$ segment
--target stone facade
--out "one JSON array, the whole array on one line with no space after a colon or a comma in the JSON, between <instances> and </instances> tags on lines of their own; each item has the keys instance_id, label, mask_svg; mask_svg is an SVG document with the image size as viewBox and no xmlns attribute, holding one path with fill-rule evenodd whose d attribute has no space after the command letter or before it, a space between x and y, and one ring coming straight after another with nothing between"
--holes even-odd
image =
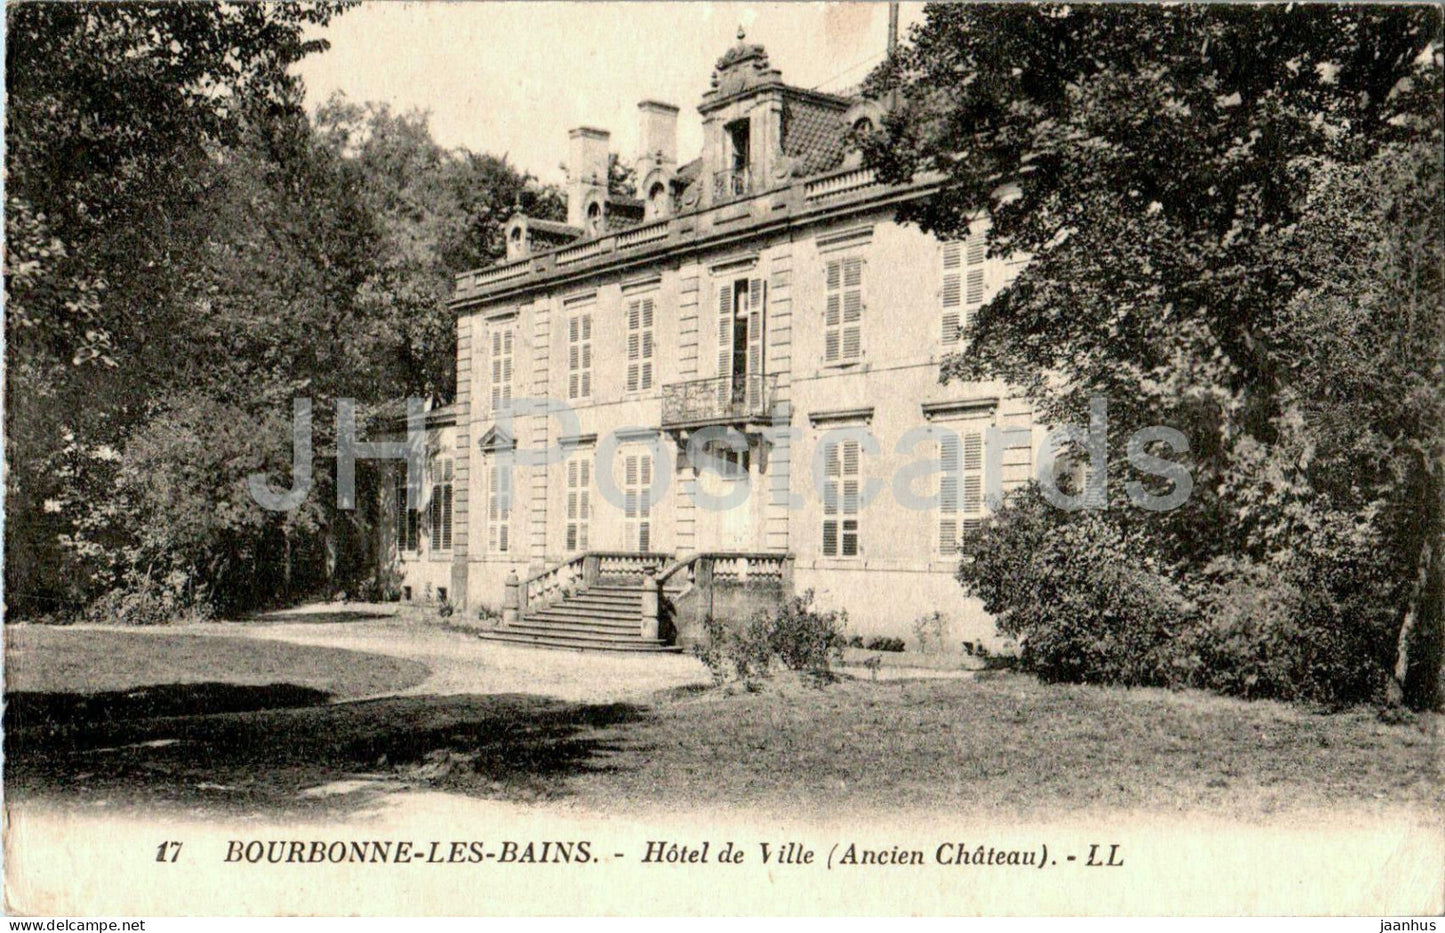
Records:
<instances>
[{"instance_id":1,"label":"stone facade","mask_svg":"<svg viewBox=\"0 0 1445 933\"><path fill-rule=\"evenodd\" d=\"M788 87L760 47L741 44L722 58L703 104L705 150L697 161L677 167L674 110L650 100L639 107L645 150L636 157L647 218L624 227L585 212L609 209L595 182L606 133L589 129L572 133L576 198L564 243L520 237L505 263L459 275L455 295L459 356L455 424L436 431L452 462L450 551L420 560L413 579L445 579L452 598L474 607L499 604L508 574L530 574L585 551L790 553L796 589L813 589L821 605L845 607L860 634L910 637L917 617L937 609L952 619L951 641L995 644L993 624L954 581L956 531L985 514L981 491L1026 482L1041 435L1026 402L1000 383L938 384L940 358L958 349L957 327L1013 275L1017 264L984 256L981 225L963 242L943 243L894 219L899 203L930 193L934 179L894 186L879 185L848 148L849 128L880 115L877 104ZM945 477L919 464L942 456L959 466ZM716 509L709 502L726 496L738 504ZM929 508L908 499L939 495Z\"/></svg>"}]
</instances>

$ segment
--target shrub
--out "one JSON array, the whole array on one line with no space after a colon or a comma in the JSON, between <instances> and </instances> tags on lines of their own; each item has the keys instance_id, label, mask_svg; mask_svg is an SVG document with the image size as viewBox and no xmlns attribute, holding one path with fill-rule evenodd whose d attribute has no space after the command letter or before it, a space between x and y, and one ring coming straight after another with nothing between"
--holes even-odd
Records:
<instances>
[{"instance_id":1,"label":"shrub","mask_svg":"<svg viewBox=\"0 0 1445 933\"><path fill-rule=\"evenodd\" d=\"M1190 684L1244 697L1316 702L1334 706L1380 699L1385 687L1385 663L1381 657L1390 647L1380 642L1389 630L1370 617L1374 609L1366 601L1332 594L1330 587L1303 575L1306 568L1286 562L1280 566L1237 560L1216 561L1199 587L1200 618L1181 639L1176 660L1181 678Z\"/></svg>"},{"instance_id":2,"label":"shrub","mask_svg":"<svg viewBox=\"0 0 1445 933\"><path fill-rule=\"evenodd\" d=\"M914 624L914 632L921 652L925 654L942 654L951 629L951 621L947 616L936 610L918 618Z\"/></svg>"},{"instance_id":3,"label":"shrub","mask_svg":"<svg viewBox=\"0 0 1445 933\"><path fill-rule=\"evenodd\" d=\"M211 615L211 605L203 593L194 593L183 575L174 572L161 581L142 576L130 578L121 586L102 594L89 604L84 614L87 621L95 623L146 626L207 620Z\"/></svg>"},{"instance_id":4,"label":"shrub","mask_svg":"<svg viewBox=\"0 0 1445 933\"><path fill-rule=\"evenodd\" d=\"M866 646L867 650L894 652L903 652L906 648L906 644L903 639L895 637L880 636L872 638L868 641Z\"/></svg>"},{"instance_id":5,"label":"shrub","mask_svg":"<svg viewBox=\"0 0 1445 933\"><path fill-rule=\"evenodd\" d=\"M1051 507L1032 488L1014 499L980 530L969 535L959 577L967 592L982 599L985 610L995 615L999 631L1021 640L1021 664L1047 681L1156 685L1170 683L1174 669L1169 653L1171 635L1188 620L1192 608L1175 583L1155 566L1144 545L1102 511L1086 510L1070 513Z\"/></svg>"},{"instance_id":6,"label":"shrub","mask_svg":"<svg viewBox=\"0 0 1445 933\"><path fill-rule=\"evenodd\" d=\"M719 686L728 680L728 646L731 635L722 620L709 615L702 621L703 638L692 647L692 652L708 669L715 685Z\"/></svg>"},{"instance_id":7,"label":"shrub","mask_svg":"<svg viewBox=\"0 0 1445 933\"><path fill-rule=\"evenodd\" d=\"M444 598L437 601L436 610L439 616L444 619L449 618L455 613L456 606L451 600Z\"/></svg>"},{"instance_id":8,"label":"shrub","mask_svg":"<svg viewBox=\"0 0 1445 933\"><path fill-rule=\"evenodd\" d=\"M771 621L771 648L789 669L806 671L827 672L830 668L830 662L839 655L845 643L842 631L847 622L846 613L841 611L817 611L812 604L814 593L810 590L786 601L774 614Z\"/></svg>"},{"instance_id":9,"label":"shrub","mask_svg":"<svg viewBox=\"0 0 1445 933\"><path fill-rule=\"evenodd\" d=\"M841 631L846 622L846 614L838 611L819 612L812 607L812 591L786 601L773 612L759 610L741 628L731 629L721 620L710 616L703 620L703 638L693 649L693 654L707 666L715 684L720 685L735 677L751 687L769 673L775 657L791 670L826 674L846 643Z\"/></svg>"}]
</instances>

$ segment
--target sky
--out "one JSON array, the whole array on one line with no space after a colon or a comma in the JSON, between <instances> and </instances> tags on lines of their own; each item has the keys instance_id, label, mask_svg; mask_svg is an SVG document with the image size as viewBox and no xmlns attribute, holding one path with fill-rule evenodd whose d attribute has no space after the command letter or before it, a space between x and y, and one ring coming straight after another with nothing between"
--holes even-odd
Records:
<instances>
[{"instance_id":1,"label":"sky","mask_svg":"<svg viewBox=\"0 0 1445 933\"><path fill-rule=\"evenodd\" d=\"M630 163L636 154L638 133L636 103L649 98L679 105L679 160L695 158L701 145L701 120L696 110L717 58L735 43L739 27L746 29L747 42L765 45L772 64L788 83L832 92L858 83L884 55L887 31L887 3L425 2L409 3L374 0L340 15L322 33L331 43L330 51L305 58L295 69L305 82L310 110L339 90L355 101L388 102L395 110L427 110L433 135L443 145L508 156L512 164L548 182L562 182L568 129L585 124L611 131L611 149ZM921 17L921 4L905 3L901 8L902 34Z\"/></svg>"}]
</instances>

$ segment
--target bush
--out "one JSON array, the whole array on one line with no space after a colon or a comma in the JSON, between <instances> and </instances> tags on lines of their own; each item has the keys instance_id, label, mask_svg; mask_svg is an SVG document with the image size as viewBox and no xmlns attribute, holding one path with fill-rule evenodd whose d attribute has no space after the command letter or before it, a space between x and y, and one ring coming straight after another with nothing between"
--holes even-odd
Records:
<instances>
[{"instance_id":1,"label":"bush","mask_svg":"<svg viewBox=\"0 0 1445 933\"><path fill-rule=\"evenodd\" d=\"M839 655L845 643L842 631L847 622L846 613L841 611L820 612L812 607L813 592L810 590L786 601L774 614L771 621L771 648L789 669L806 671L827 672L833 659Z\"/></svg>"},{"instance_id":2,"label":"bush","mask_svg":"<svg viewBox=\"0 0 1445 933\"><path fill-rule=\"evenodd\" d=\"M1212 565L1200 588L1200 619L1182 637L1177 653L1180 678L1189 684L1244 697L1316 702L1332 706L1379 700L1384 691L1386 665L1388 628L1369 618L1371 610L1366 601L1333 596L1329 587L1300 578L1303 567L1262 565L1244 560L1226 560Z\"/></svg>"},{"instance_id":3,"label":"bush","mask_svg":"<svg viewBox=\"0 0 1445 933\"><path fill-rule=\"evenodd\" d=\"M735 677L751 687L768 674L775 657L791 670L826 674L846 643L841 631L846 622L846 613L837 611L819 612L812 607L813 592L809 591L787 601L772 612L759 610L739 629L730 629L722 620L709 616L703 622L704 639L693 648L693 654L707 666L715 684L720 685Z\"/></svg>"},{"instance_id":4,"label":"bush","mask_svg":"<svg viewBox=\"0 0 1445 933\"><path fill-rule=\"evenodd\" d=\"M947 616L935 610L918 618L914 624L914 632L921 652L925 654L938 654L943 652L945 644L949 641L951 622Z\"/></svg>"},{"instance_id":5,"label":"bush","mask_svg":"<svg viewBox=\"0 0 1445 933\"><path fill-rule=\"evenodd\" d=\"M1021 664L1047 681L1157 685L1170 683L1174 676L1169 644L1174 633L1190 619L1191 606L1176 584L1156 567L1143 543L1109 519L1110 513L1088 510L1070 513L1051 507L1032 488L1015 498L979 531L968 536L965 552L973 556L962 563L958 575L967 592L982 599L985 610L995 615L999 630L1021 641Z\"/></svg>"},{"instance_id":6,"label":"bush","mask_svg":"<svg viewBox=\"0 0 1445 933\"><path fill-rule=\"evenodd\" d=\"M86 621L94 623L144 626L203 621L211 617L211 605L204 595L193 593L185 577L173 572L165 580L155 580L145 577L130 579L122 586L102 594L89 604L84 614Z\"/></svg>"},{"instance_id":7,"label":"bush","mask_svg":"<svg viewBox=\"0 0 1445 933\"><path fill-rule=\"evenodd\" d=\"M906 644L902 638L880 636L870 639L866 645L867 650L893 652L903 652L906 648Z\"/></svg>"}]
</instances>

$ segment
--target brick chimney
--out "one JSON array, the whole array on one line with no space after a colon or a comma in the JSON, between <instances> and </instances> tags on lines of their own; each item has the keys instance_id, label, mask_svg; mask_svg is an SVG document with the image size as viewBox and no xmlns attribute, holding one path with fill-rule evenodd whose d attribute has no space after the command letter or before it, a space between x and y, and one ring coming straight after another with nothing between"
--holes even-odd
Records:
<instances>
[{"instance_id":1,"label":"brick chimney","mask_svg":"<svg viewBox=\"0 0 1445 933\"><path fill-rule=\"evenodd\" d=\"M569 147L567 195L568 208L567 221L569 225L588 228L589 204L600 204L599 211L605 210L605 201L608 187L609 133L605 130L589 127L579 127L569 131Z\"/></svg>"}]
</instances>

